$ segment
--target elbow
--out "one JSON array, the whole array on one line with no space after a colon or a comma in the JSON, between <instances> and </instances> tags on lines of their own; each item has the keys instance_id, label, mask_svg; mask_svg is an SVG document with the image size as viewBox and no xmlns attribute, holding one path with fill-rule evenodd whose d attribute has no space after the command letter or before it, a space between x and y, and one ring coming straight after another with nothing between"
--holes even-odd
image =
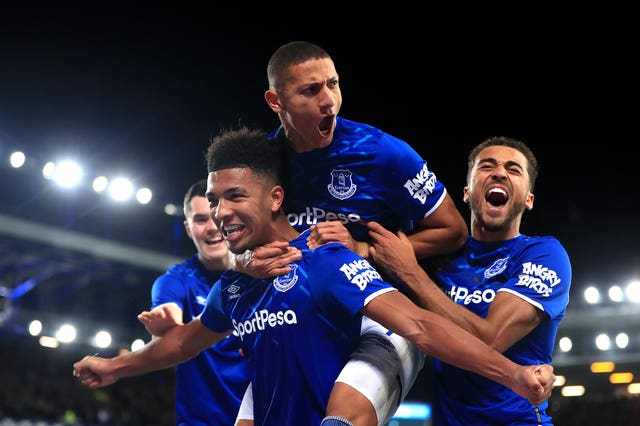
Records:
<instances>
[{"instance_id":1,"label":"elbow","mask_svg":"<svg viewBox=\"0 0 640 426\"><path fill-rule=\"evenodd\" d=\"M466 243L468 239L469 235L469 231L464 220L461 224L459 223L453 226L449 227L449 243L448 245L449 249L447 255L455 252L462 248Z\"/></svg>"},{"instance_id":2,"label":"elbow","mask_svg":"<svg viewBox=\"0 0 640 426\"><path fill-rule=\"evenodd\" d=\"M456 250L462 248L466 243L468 239L469 235L469 231L465 223L463 226L458 229L456 240Z\"/></svg>"}]
</instances>

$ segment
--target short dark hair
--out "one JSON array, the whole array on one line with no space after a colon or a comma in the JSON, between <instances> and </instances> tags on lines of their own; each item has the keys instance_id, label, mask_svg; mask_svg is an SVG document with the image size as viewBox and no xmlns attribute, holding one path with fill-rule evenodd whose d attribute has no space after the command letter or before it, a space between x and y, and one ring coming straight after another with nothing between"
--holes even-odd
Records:
<instances>
[{"instance_id":1,"label":"short dark hair","mask_svg":"<svg viewBox=\"0 0 640 426\"><path fill-rule=\"evenodd\" d=\"M284 151L286 144L276 140L270 140L264 131L243 126L234 130L224 130L212 139L206 154L207 169L209 173L223 169L236 168L249 168L258 175L272 178L275 184L283 185L284 179Z\"/></svg>"},{"instance_id":2,"label":"short dark hair","mask_svg":"<svg viewBox=\"0 0 640 426\"><path fill-rule=\"evenodd\" d=\"M269 88L276 91L281 90L289 68L294 65L317 59L331 58L327 51L315 44L305 41L292 41L281 46L273 53L268 63L267 70L267 75L269 84Z\"/></svg>"},{"instance_id":3,"label":"short dark hair","mask_svg":"<svg viewBox=\"0 0 640 426\"><path fill-rule=\"evenodd\" d=\"M198 196L202 197L206 197L207 182L206 179L202 179L192 184L185 194L183 202L183 209L186 219L187 214L190 209L190 202L194 197Z\"/></svg>"},{"instance_id":4,"label":"short dark hair","mask_svg":"<svg viewBox=\"0 0 640 426\"><path fill-rule=\"evenodd\" d=\"M471 150L468 157L468 164L467 181L468 183L477 155L484 149L491 146L506 146L517 150L523 154L527 160L527 171L529 175L529 191L533 192L539 169L538 161L532 151L524 142L508 137L501 136L499 137L491 137L485 140Z\"/></svg>"}]
</instances>

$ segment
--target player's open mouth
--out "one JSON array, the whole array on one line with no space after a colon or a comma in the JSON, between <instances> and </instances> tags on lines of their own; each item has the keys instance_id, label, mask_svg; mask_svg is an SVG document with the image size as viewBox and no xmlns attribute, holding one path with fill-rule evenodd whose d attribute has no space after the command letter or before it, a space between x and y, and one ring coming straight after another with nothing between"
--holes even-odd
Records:
<instances>
[{"instance_id":1,"label":"player's open mouth","mask_svg":"<svg viewBox=\"0 0 640 426\"><path fill-rule=\"evenodd\" d=\"M333 126L335 116L331 115L326 117L320 122L319 126L318 126L320 131L323 135L327 135L331 130Z\"/></svg>"},{"instance_id":2,"label":"player's open mouth","mask_svg":"<svg viewBox=\"0 0 640 426\"><path fill-rule=\"evenodd\" d=\"M509 198L508 193L504 189L495 187L488 190L485 196L485 200L490 204L497 207L506 204Z\"/></svg>"},{"instance_id":3,"label":"player's open mouth","mask_svg":"<svg viewBox=\"0 0 640 426\"><path fill-rule=\"evenodd\" d=\"M241 232L245 227L243 225L235 224L237 225L232 225L224 226L223 229L223 238L228 239Z\"/></svg>"}]
</instances>

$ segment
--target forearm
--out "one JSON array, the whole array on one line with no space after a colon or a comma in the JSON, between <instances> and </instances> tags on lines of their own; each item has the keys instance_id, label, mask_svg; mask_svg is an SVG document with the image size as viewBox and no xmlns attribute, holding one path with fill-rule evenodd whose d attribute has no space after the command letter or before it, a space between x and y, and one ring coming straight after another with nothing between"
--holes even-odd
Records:
<instances>
[{"instance_id":1,"label":"forearm","mask_svg":"<svg viewBox=\"0 0 640 426\"><path fill-rule=\"evenodd\" d=\"M488 342L482 327L485 320L474 313L463 307L458 305L449 298L447 294L443 292L421 267L417 266L409 270L397 270L396 275L399 280L405 283L410 292L409 296L416 304L449 320L481 340Z\"/></svg>"},{"instance_id":2,"label":"forearm","mask_svg":"<svg viewBox=\"0 0 640 426\"><path fill-rule=\"evenodd\" d=\"M414 336L405 336L410 340L420 349L424 352L454 366L476 373L509 387L512 387L516 369L520 367L474 336L443 317L434 314L421 323L424 331Z\"/></svg>"},{"instance_id":3,"label":"forearm","mask_svg":"<svg viewBox=\"0 0 640 426\"><path fill-rule=\"evenodd\" d=\"M139 350L123 354L112 359L113 365L113 373L118 379L138 375L171 367L182 362L186 361L199 353L193 349L189 350L188 347L180 343L180 340L176 338L178 329L185 326L181 325L168 330L163 337L154 337L149 343Z\"/></svg>"}]
</instances>

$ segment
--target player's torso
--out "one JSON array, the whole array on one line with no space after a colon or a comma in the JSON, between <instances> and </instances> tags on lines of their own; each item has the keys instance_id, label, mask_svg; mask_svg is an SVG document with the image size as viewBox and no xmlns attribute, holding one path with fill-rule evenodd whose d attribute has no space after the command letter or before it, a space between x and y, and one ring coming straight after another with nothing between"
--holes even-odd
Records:
<instances>
[{"instance_id":1,"label":"player's torso","mask_svg":"<svg viewBox=\"0 0 640 426\"><path fill-rule=\"evenodd\" d=\"M411 218L422 218L428 209L428 204L419 187L425 182L414 184L413 181L422 179L423 164L413 151L400 165L388 163L390 149L404 154L405 144L383 133L379 129L340 119L332 142L328 147L298 154L288 149L288 167L287 194L284 207L290 222L299 232L320 221L340 220L358 240L366 239L366 229L358 223L361 219L379 222L389 229L409 229L413 226Z\"/></svg>"}]
</instances>

